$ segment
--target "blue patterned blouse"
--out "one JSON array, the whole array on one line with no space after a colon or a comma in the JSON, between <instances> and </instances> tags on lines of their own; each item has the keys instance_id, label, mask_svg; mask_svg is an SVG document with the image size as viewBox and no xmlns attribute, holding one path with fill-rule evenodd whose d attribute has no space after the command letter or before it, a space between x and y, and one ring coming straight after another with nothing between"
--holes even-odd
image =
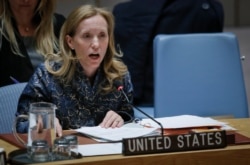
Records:
<instances>
[{"instance_id":1,"label":"blue patterned blouse","mask_svg":"<svg viewBox=\"0 0 250 165\"><path fill-rule=\"evenodd\" d=\"M83 74L83 70L80 64L77 63L76 71L71 83L67 85L63 83L57 78L48 72L43 64L39 66L34 74L31 78L24 90L19 100L18 109L15 116L22 114L28 114L29 108L29 104L33 102L44 101L53 103L57 106L56 115L59 120L61 124L63 129L74 129L78 128L82 126L95 126L101 123L106 113L110 110L114 111L121 115L125 122L129 122L133 120L134 113L132 108L127 102L125 97L121 93L121 92L114 88L113 92L107 93L99 92L98 88L100 84L105 83L104 73L99 69L96 75L92 86L87 77ZM133 88L129 72L124 76L123 81L124 91L127 95L130 100L134 99L133 98ZM28 121L19 121L17 125L17 132L22 133L26 133L28 126ZM59 64L52 64L56 67Z\"/></svg>"}]
</instances>

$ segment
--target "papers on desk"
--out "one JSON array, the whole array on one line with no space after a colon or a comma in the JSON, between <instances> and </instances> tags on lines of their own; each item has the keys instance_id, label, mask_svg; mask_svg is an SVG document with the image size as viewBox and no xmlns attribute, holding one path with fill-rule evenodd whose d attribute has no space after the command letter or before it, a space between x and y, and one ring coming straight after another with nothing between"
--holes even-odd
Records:
<instances>
[{"instance_id":1,"label":"papers on desk","mask_svg":"<svg viewBox=\"0 0 250 165\"><path fill-rule=\"evenodd\" d=\"M135 123L129 123L120 128L102 128L98 126L94 127L83 127L79 129L76 130L76 131L86 135L100 142L113 142L111 143L100 143L96 144L80 145L78 147L79 153L80 153L84 156L108 155L115 154L121 154L122 152L122 144L121 142L123 138L130 138L143 136L148 135L146 136L152 135L159 134L156 130L158 129L156 128L146 128L139 125Z\"/></svg>"},{"instance_id":2,"label":"papers on desk","mask_svg":"<svg viewBox=\"0 0 250 165\"><path fill-rule=\"evenodd\" d=\"M225 125L226 125L226 123L218 121L208 117L202 117L190 115L179 115L181 116L176 116L159 118L155 118L157 121L161 123L164 128L169 129L189 128L195 127L193 128L200 127L221 127ZM149 125L152 127L160 128L160 126L156 123L150 119L143 119L141 122L142 125Z\"/></svg>"},{"instance_id":3,"label":"papers on desk","mask_svg":"<svg viewBox=\"0 0 250 165\"><path fill-rule=\"evenodd\" d=\"M156 135L160 133L156 130L161 127L156 123L150 119L143 119L140 124L152 127L152 128L143 127L138 125L139 124L133 123L127 124L122 127L118 128L101 128L100 126L92 127L83 127L79 129L76 130L76 131L86 135L97 140L107 142L118 142L125 138L131 138L145 136ZM190 115L179 115L181 116L176 116L159 118L155 118L155 121L156 120L162 124L165 129L173 129L188 128L211 127L217 127L226 130L232 129L233 130L235 129L227 125L227 123L218 121L214 119L207 117L202 117Z\"/></svg>"},{"instance_id":4,"label":"papers on desk","mask_svg":"<svg viewBox=\"0 0 250 165\"><path fill-rule=\"evenodd\" d=\"M84 156L91 156L104 155L121 154L122 152L122 143L100 143L98 144L93 144L83 145L79 145L78 148L79 153L80 153Z\"/></svg>"},{"instance_id":5,"label":"papers on desk","mask_svg":"<svg viewBox=\"0 0 250 165\"><path fill-rule=\"evenodd\" d=\"M152 128L138 127L138 124L134 124L129 124L129 126L125 125L123 127L117 128L101 128L100 126L92 127L80 127L82 128L75 130L88 136L93 138L102 140L108 142L122 141L123 138L130 138L143 136L148 135L146 136L159 134L159 132L155 131L158 129L156 128Z\"/></svg>"},{"instance_id":6,"label":"papers on desk","mask_svg":"<svg viewBox=\"0 0 250 165\"><path fill-rule=\"evenodd\" d=\"M116 143L102 143L86 145L79 145L79 152L84 156L104 155L115 154L122 154L122 145L121 143L122 139L154 135L159 134L157 131L159 127L155 122L150 119L143 119L140 124L132 123L123 126L119 128L110 128L106 129L98 126L94 127L83 127L76 130L76 131L95 139L100 139L104 142L118 142ZM231 130L235 129L231 127L224 122L221 122L211 118L207 117L202 117L190 115L182 115L178 116L159 118L154 118L162 124L165 129L173 129L188 128L211 127L217 127L224 130ZM152 128L143 127L142 125L152 126Z\"/></svg>"}]
</instances>

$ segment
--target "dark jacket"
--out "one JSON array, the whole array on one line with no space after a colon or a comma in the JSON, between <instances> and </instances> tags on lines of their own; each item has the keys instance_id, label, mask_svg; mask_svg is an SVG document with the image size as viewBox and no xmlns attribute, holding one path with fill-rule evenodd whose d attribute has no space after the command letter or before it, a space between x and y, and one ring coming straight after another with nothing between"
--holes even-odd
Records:
<instances>
[{"instance_id":1,"label":"dark jacket","mask_svg":"<svg viewBox=\"0 0 250 165\"><path fill-rule=\"evenodd\" d=\"M15 34L18 41L19 45L21 51L24 56L23 57L12 53L9 41L8 42L4 36L0 35L2 36L2 43L0 46L0 86L9 85L15 83L10 79L10 75L16 79L20 82L27 82L31 76L34 72L34 69L31 63L30 59L23 42L19 34L16 30ZM55 14L54 28L55 36L59 37L60 30L65 20L64 16L59 14Z\"/></svg>"},{"instance_id":2,"label":"dark jacket","mask_svg":"<svg viewBox=\"0 0 250 165\"><path fill-rule=\"evenodd\" d=\"M81 64L77 63L75 72L72 80L70 84L66 84L62 81L48 72L43 63L35 71L21 95L19 101L16 116L23 114L28 114L30 103L39 101L48 102L55 104L57 108L56 112L56 116L59 120L63 129L75 129L84 126L96 126L100 124L109 110L112 110L121 115L125 122L131 122L134 115L132 107L128 104L126 99L119 90L115 89L109 93L99 92L99 85L107 83L104 72L100 68L97 73L92 86L84 73ZM124 87L123 89L129 100L133 100L133 88L129 72L123 78L121 82ZM21 133L26 133L28 128L28 123L26 122L19 121L17 125L17 131ZM55 63L52 68L56 70L61 66Z\"/></svg>"},{"instance_id":3,"label":"dark jacket","mask_svg":"<svg viewBox=\"0 0 250 165\"><path fill-rule=\"evenodd\" d=\"M153 78L153 49L152 44L154 37L158 34L196 33L203 32L219 32L223 31L224 19L224 12L222 4L216 0L142 0L134 0L119 4L114 7L113 13L115 17L115 40L117 45L118 43L124 55L123 60L128 67L134 87L134 103L137 105L147 105L152 106L154 101Z\"/></svg>"}]
</instances>

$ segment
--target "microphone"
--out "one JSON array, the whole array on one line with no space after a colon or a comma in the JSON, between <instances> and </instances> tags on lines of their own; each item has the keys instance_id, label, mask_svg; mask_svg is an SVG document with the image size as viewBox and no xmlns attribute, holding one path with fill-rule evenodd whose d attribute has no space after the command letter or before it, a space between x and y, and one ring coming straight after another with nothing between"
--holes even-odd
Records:
<instances>
[{"instance_id":1,"label":"microphone","mask_svg":"<svg viewBox=\"0 0 250 165\"><path fill-rule=\"evenodd\" d=\"M119 81L115 81L114 84L116 88L117 86L117 90L121 92L126 99L127 103L131 104L130 105L141 113L145 115L147 117L152 120L160 126L161 130L161 135L164 136L164 129L161 123L156 120L152 117L139 108L133 105L129 100L125 92L124 92L122 83Z\"/></svg>"}]
</instances>

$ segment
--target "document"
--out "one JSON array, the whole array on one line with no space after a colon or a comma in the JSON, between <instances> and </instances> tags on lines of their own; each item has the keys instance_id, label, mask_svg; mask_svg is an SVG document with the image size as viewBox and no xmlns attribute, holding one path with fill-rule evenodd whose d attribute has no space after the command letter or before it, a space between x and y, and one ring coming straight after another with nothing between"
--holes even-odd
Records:
<instances>
[{"instance_id":1,"label":"document","mask_svg":"<svg viewBox=\"0 0 250 165\"><path fill-rule=\"evenodd\" d=\"M122 141L122 139L127 138L131 138L145 136L159 135L159 132L157 128L148 128L137 125L139 124L133 123L132 123L123 126L119 128L103 128L99 126L91 127L82 127L78 129L76 129L76 131L86 135L95 139L99 139L108 142L115 142Z\"/></svg>"},{"instance_id":2,"label":"document","mask_svg":"<svg viewBox=\"0 0 250 165\"><path fill-rule=\"evenodd\" d=\"M156 118L154 119L161 123L164 128L169 129L190 128L197 127L222 127L226 125L228 123L221 122L216 120L209 117L202 117L191 115L178 115L180 116L164 117L160 118ZM160 128L159 125L150 119L143 119L142 118L141 125L145 125L157 128Z\"/></svg>"},{"instance_id":3,"label":"document","mask_svg":"<svg viewBox=\"0 0 250 165\"><path fill-rule=\"evenodd\" d=\"M76 130L76 131L86 135L100 142L106 142L104 143L93 144L85 145L79 145L79 152L84 156L106 155L115 154L122 154L122 143L121 143L124 138L132 138L150 136L156 135L160 135L159 129L159 125L150 119L142 119L140 123L132 123L126 124L119 128L101 128L100 126L92 127L83 127ZM169 129L189 128L210 127L217 127L221 129L235 129L226 124L228 123L218 121L214 119L207 117L202 117L190 115L181 115L177 116L158 118L154 118L163 125L164 128Z\"/></svg>"},{"instance_id":4,"label":"document","mask_svg":"<svg viewBox=\"0 0 250 165\"><path fill-rule=\"evenodd\" d=\"M78 148L78 152L81 153L82 156L91 156L104 155L121 154L122 152L122 143L98 143L100 144L95 144L79 145Z\"/></svg>"}]
</instances>

